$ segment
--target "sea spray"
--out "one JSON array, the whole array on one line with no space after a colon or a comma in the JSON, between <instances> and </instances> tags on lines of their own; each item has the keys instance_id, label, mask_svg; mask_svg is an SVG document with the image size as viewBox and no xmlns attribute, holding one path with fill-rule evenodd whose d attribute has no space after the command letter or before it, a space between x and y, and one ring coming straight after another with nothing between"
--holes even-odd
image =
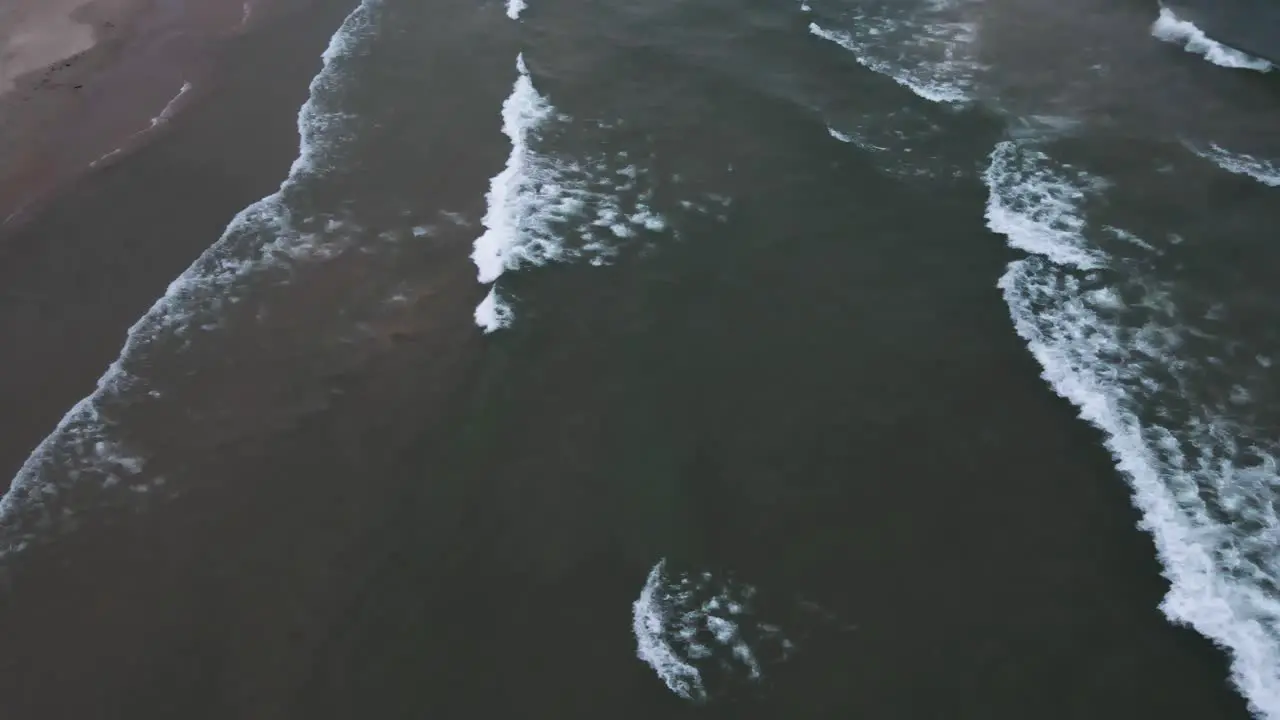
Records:
<instances>
[{"instance_id":1,"label":"sea spray","mask_svg":"<svg viewBox=\"0 0 1280 720\"><path fill-rule=\"evenodd\" d=\"M1220 168L1234 174L1245 176L1270 187L1280 187L1280 163L1257 157L1246 153L1232 152L1216 144L1211 144L1204 148L1188 144L1188 148L1197 155L1212 162Z\"/></svg>"}]
</instances>

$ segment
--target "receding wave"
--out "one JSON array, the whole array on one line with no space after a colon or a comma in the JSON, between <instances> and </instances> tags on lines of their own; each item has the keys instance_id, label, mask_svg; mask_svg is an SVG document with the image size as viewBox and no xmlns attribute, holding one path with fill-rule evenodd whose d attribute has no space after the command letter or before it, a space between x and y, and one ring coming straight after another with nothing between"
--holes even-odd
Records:
<instances>
[{"instance_id":1,"label":"receding wave","mask_svg":"<svg viewBox=\"0 0 1280 720\"><path fill-rule=\"evenodd\" d=\"M1280 522L1273 500L1280 478L1277 472L1278 447L1257 415L1268 405L1258 402L1268 386L1272 349L1251 346L1240 337L1229 337L1216 323L1228 310L1212 303L1187 313L1182 306L1194 300L1185 288L1154 273L1155 258L1178 248L1182 238L1170 232L1166 249L1123 229L1091 222L1088 210L1109 192L1107 184L1086 171L1056 161L1035 145L1006 141L994 148L985 176L989 190L988 225L1029 256L1011 263L999 282L1017 330L1043 368L1043 376L1057 392L1077 406L1082 417L1106 433L1106 444L1129 483L1145 529L1151 533L1171 587L1160 608L1172 622L1189 625L1231 653L1233 680L1258 716L1280 719L1280 559L1275 552Z\"/></svg>"},{"instance_id":2,"label":"receding wave","mask_svg":"<svg viewBox=\"0 0 1280 720\"><path fill-rule=\"evenodd\" d=\"M124 431L120 418L122 410L162 401L149 380L154 357L161 348L184 348L198 335L218 328L226 310L238 301L237 295L260 271L328 253L323 229L336 221L306 217L300 204L304 186L332 172L350 135L350 117L342 111L342 81L350 61L376 29L375 16L382 0L365 0L345 20L323 54L323 68L310 84L310 96L298 113L299 153L278 191L239 212L220 238L191 265L129 330L121 353L99 380L96 389L67 412L52 433L42 441L24 463L0 503L0 538L6 555L56 530L76 509L133 493L144 493L164 483L164 478L146 470L151 448Z\"/></svg>"},{"instance_id":3,"label":"receding wave","mask_svg":"<svg viewBox=\"0 0 1280 720\"><path fill-rule=\"evenodd\" d=\"M1223 67L1268 72L1272 69L1271 63L1226 46L1213 40L1192 23L1178 18L1175 13L1167 8L1162 8L1157 20L1152 25L1151 32L1154 37L1163 41L1182 46L1187 52L1202 56L1209 62Z\"/></svg>"}]
</instances>

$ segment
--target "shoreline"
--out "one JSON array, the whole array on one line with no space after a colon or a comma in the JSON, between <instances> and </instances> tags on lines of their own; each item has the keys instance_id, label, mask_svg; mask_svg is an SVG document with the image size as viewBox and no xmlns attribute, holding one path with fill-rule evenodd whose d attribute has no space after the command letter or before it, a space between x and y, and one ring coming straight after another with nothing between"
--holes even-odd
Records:
<instances>
[{"instance_id":1,"label":"shoreline","mask_svg":"<svg viewBox=\"0 0 1280 720\"><path fill-rule=\"evenodd\" d=\"M255 8L265 0L237 5L211 0L66 0L54 6L26 0L23 5L10 8L5 15L18 20L0 40L0 121L0 240L36 216L62 190L91 171L134 150L185 106L176 97L188 102L212 79L225 43L260 23L263 14Z\"/></svg>"},{"instance_id":2,"label":"shoreline","mask_svg":"<svg viewBox=\"0 0 1280 720\"><path fill-rule=\"evenodd\" d=\"M0 350L0 362L10 371L0 378L0 407L11 408L0 444L0 462L10 478L66 411L87 394L118 353L125 333L177 276L219 236L236 213L275 189L297 155L297 111L308 96L308 84L320 66L320 53L350 4L344 0L276 0L256 4L250 31L227 39L215 78L175 99L180 87L166 88L156 104L137 112L144 130L129 125L121 143L113 136L106 147L82 144L82 162L56 178L45 174L44 194L6 227L0 225L0 332L23 341ZM44 137L58 139L64 136L51 130Z\"/></svg>"}]
</instances>

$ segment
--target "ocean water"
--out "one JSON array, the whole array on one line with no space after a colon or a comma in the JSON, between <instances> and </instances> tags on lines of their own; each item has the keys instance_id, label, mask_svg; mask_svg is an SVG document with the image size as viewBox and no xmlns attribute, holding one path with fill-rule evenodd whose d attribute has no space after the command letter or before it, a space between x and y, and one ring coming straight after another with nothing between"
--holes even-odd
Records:
<instances>
[{"instance_id":1,"label":"ocean water","mask_svg":"<svg viewBox=\"0 0 1280 720\"><path fill-rule=\"evenodd\" d=\"M1279 427L1273 235L1280 217L1280 91L1269 65L1217 44L1155 4L1037 0L443 3L362 0L334 35L298 117L299 155L277 192L242 211L129 332L119 358L33 453L0 504L6 562L116 515L161 512L191 491L266 482L250 454L236 460L249 480L204 471L247 442L270 448L274 438L329 416L345 380L371 373L404 339L443 333L471 352L466 368L440 374L454 401L398 411L397 425L443 413L420 448L387 458L377 439L376 408L343 420L370 431L351 449L352 466L409 478L405 499L388 515L383 541L407 556L366 579L312 664L298 712L342 717L373 702L400 712L831 717L836 712L896 717L1280 717ZM361 492L362 476L323 480Z\"/></svg>"}]
</instances>

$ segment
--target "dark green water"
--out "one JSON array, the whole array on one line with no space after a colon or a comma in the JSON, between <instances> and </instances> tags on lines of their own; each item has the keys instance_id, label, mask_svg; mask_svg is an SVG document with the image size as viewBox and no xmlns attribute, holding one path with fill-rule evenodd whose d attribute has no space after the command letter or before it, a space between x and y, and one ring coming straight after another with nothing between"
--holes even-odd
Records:
<instances>
[{"instance_id":1,"label":"dark green water","mask_svg":"<svg viewBox=\"0 0 1280 720\"><path fill-rule=\"evenodd\" d=\"M501 6L369 0L339 30L300 117L303 151L280 192L248 208L132 331L119 363L26 462L5 505L14 572L6 623L15 647L38 647L50 623L65 627L18 678L84 648L118 647L127 658L83 695L111 716L264 717L442 716L1009 717L1232 717L1275 712L1272 408L1275 301L1268 291L1276 86L1268 75L1218 67L1150 35L1158 10L1142 4L1063 10L1030 0L944 3L535 3L512 20ZM42 601L86 584L104 597L97 612ZM77 709L76 697L24 699L24 718ZM506 314L484 333L472 312L491 289ZM131 692L149 668L162 668L168 684Z\"/></svg>"}]
</instances>

